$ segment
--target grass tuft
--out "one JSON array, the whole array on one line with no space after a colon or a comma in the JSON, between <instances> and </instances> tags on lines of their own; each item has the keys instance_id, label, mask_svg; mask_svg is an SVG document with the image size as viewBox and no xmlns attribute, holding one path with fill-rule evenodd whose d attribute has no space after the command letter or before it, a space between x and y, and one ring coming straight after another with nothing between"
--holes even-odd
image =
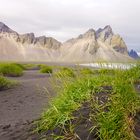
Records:
<instances>
[{"instance_id":1,"label":"grass tuft","mask_svg":"<svg viewBox=\"0 0 140 140\"><path fill-rule=\"evenodd\" d=\"M0 91L3 90L7 89L13 86L14 84L15 86L15 82L11 81L6 78L2 76L0 76Z\"/></svg>"},{"instance_id":2,"label":"grass tuft","mask_svg":"<svg viewBox=\"0 0 140 140\"><path fill-rule=\"evenodd\" d=\"M56 76L59 77L75 77L75 74L73 69L72 68L62 67L64 68L61 68L53 74Z\"/></svg>"},{"instance_id":3,"label":"grass tuft","mask_svg":"<svg viewBox=\"0 0 140 140\"><path fill-rule=\"evenodd\" d=\"M88 68L84 68L80 70L80 74L84 75L88 75L93 74L93 73L92 69Z\"/></svg>"},{"instance_id":4,"label":"grass tuft","mask_svg":"<svg viewBox=\"0 0 140 140\"><path fill-rule=\"evenodd\" d=\"M8 76L17 77L22 75L23 73L23 69L19 66L16 64L12 64L8 63L10 64L0 64L0 73L4 75L4 76Z\"/></svg>"},{"instance_id":5,"label":"grass tuft","mask_svg":"<svg viewBox=\"0 0 140 140\"><path fill-rule=\"evenodd\" d=\"M52 67L46 65L42 65L40 71L42 73L52 73L53 71Z\"/></svg>"}]
</instances>

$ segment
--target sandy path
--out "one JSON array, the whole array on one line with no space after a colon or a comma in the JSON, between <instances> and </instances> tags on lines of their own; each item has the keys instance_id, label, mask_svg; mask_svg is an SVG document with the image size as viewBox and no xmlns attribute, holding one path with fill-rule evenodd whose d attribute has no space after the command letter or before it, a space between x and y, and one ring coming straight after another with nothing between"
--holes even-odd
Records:
<instances>
[{"instance_id":1,"label":"sandy path","mask_svg":"<svg viewBox=\"0 0 140 140\"><path fill-rule=\"evenodd\" d=\"M48 97L46 93L45 92L45 87L49 90L53 97L54 94L51 88L50 76L45 74L41 74L37 71L35 70L31 70L33 71L26 71L22 77L16 78L9 78L16 80L20 82L20 85L8 90L0 92L0 140L22 140L27 139L28 131L28 124L34 120L38 119L39 118L41 113L47 104L48 102ZM34 138L30 138L28 139L32 139Z\"/></svg>"}]
</instances>

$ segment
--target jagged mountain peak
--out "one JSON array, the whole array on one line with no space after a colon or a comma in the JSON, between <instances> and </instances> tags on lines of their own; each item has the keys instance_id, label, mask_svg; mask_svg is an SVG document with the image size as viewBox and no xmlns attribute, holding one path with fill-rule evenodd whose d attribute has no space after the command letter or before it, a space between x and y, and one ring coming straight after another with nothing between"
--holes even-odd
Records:
<instances>
[{"instance_id":1,"label":"jagged mountain peak","mask_svg":"<svg viewBox=\"0 0 140 140\"><path fill-rule=\"evenodd\" d=\"M101 32L105 31L106 32L112 32L112 27L109 25L107 25L103 28L99 28L96 32L100 33Z\"/></svg>"},{"instance_id":2,"label":"jagged mountain peak","mask_svg":"<svg viewBox=\"0 0 140 140\"><path fill-rule=\"evenodd\" d=\"M95 32L96 31L92 28L88 29L84 34L94 34Z\"/></svg>"},{"instance_id":3,"label":"jagged mountain peak","mask_svg":"<svg viewBox=\"0 0 140 140\"><path fill-rule=\"evenodd\" d=\"M30 33L21 34L24 35L31 36L35 36L34 33L30 32Z\"/></svg>"},{"instance_id":4,"label":"jagged mountain peak","mask_svg":"<svg viewBox=\"0 0 140 140\"><path fill-rule=\"evenodd\" d=\"M78 38L78 39L85 38L89 38L97 36L96 35L96 34L95 30L91 28L92 29L90 29L83 34L79 35Z\"/></svg>"},{"instance_id":5,"label":"jagged mountain peak","mask_svg":"<svg viewBox=\"0 0 140 140\"><path fill-rule=\"evenodd\" d=\"M10 28L2 22L0 22L0 29L4 28L5 27Z\"/></svg>"},{"instance_id":6,"label":"jagged mountain peak","mask_svg":"<svg viewBox=\"0 0 140 140\"><path fill-rule=\"evenodd\" d=\"M92 28L91 28L85 33L95 33L95 30Z\"/></svg>"},{"instance_id":7,"label":"jagged mountain peak","mask_svg":"<svg viewBox=\"0 0 140 140\"><path fill-rule=\"evenodd\" d=\"M128 53L130 57L135 58L133 59L138 59L139 57L136 51L132 49L128 52Z\"/></svg>"},{"instance_id":8,"label":"jagged mountain peak","mask_svg":"<svg viewBox=\"0 0 140 140\"><path fill-rule=\"evenodd\" d=\"M11 29L6 25L2 22L0 22L0 32L15 33L17 33Z\"/></svg>"},{"instance_id":9,"label":"jagged mountain peak","mask_svg":"<svg viewBox=\"0 0 140 140\"><path fill-rule=\"evenodd\" d=\"M51 37L42 36L36 37L35 37L34 33L26 33L28 34L19 35L19 42L21 42L23 44L32 44L41 46L45 48L52 48L56 49L60 47L61 43L62 42L60 42L55 39Z\"/></svg>"},{"instance_id":10,"label":"jagged mountain peak","mask_svg":"<svg viewBox=\"0 0 140 140\"><path fill-rule=\"evenodd\" d=\"M105 41L106 39L113 36L113 34L114 34L110 25L106 25L103 29L101 28L99 28L96 32L96 37L99 38L100 38Z\"/></svg>"},{"instance_id":11,"label":"jagged mountain peak","mask_svg":"<svg viewBox=\"0 0 140 140\"><path fill-rule=\"evenodd\" d=\"M90 29L83 35L88 36L95 36L95 30L91 28L92 29Z\"/></svg>"},{"instance_id":12,"label":"jagged mountain peak","mask_svg":"<svg viewBox=\"0 0 140 140\"><path fill-rule=\"evenodd\" d=\"M4 26L5 24L2 22L0 22L0 27Z\"/></svg>"},{"instance_id":13,"label":"jagged mountain peak","mask_svg":"<svg viewBox=\"0 0 140 140\"><path fill-rule=\"evenodd\" d=\"M104 30L112 31L112 27L110 25L106 25L104 28Z\"/></svg>"}]
</instances>

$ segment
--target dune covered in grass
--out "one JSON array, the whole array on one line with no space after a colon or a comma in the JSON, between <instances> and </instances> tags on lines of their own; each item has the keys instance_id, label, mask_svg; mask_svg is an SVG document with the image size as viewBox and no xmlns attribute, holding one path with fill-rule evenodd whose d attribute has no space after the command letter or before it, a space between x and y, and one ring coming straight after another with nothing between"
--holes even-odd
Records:
<instances>
[{"instance_id":1,"label":"dune covered in grass","mask_svg":"<svg viewBox=\"0 0 140 140\"><path fill-rule=\"evenodd\" d=\"M113 70L113 75L109 73L111 71L109 70L100 71L98 74L93 74L89 76L85 76L73 78L70 82L65 83L65 85L61 91L59 92L58 96L51 101L49 109L42 114L41 120L39 120L37 130L39 132L41 132L43 138L54 139L66 139L85 140L85 138L89 140L93 139L114 140L127 139L125 140L131 139L131 140L135 139L135 130L134 132L135 123L134 122L136 114L140 107L139 97L134 87L135 82L140 79L140 71L139 66L126 70ZM87 70L84 70L85 74L87 74Z\"/></svg>"},{"instance_id":2,"label":"dune covered in grass","mask_svg":"<svg viewBox=\"0 0 140 140\"><path fill-rule=\"evenodd\" d=\"M23 68L20 68L22 67L18 65L13 63L1 63L0 66L0 73L4 75L5 76L14 76L12 77L21 76L23 73Z\"/></svg>"}]
</instances>

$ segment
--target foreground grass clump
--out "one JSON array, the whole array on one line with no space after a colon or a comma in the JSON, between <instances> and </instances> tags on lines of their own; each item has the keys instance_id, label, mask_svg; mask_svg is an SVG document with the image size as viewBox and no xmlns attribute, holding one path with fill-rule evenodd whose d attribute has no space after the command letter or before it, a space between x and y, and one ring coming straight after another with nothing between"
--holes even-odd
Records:
<instances>
[{"instance_id":1,"label":"foreground grass clump","mask_svg":"<svg viewBox=\"0 0 140 140\"><path fill-rule=\"evenodd\" d=\"M80 70L80 74L84 75L88 75L93 74L93 73L92 69L88 68L84 68Z\"/></svg>"},{"instance_id":2,"label":"foreground grass clump","mask_svg":"<svg viewBox=\"0 0 140 140\"><path fill-rule=\"evenodd\" d=\"M3 90L7 89L14 85L15 83L2 76L0 76L0 91Z\"/></svg>"},{"instance_id":3,"label":"foreground grass clump","mask_svg":"<svg viewBox=\"0 0 140 140\"><path fill-rule=\"evenodd\" d=\"M4 75L5 76L14 76L12 77L21 76L23 73L23 69L16 64L12 64L8 63L10 64L0 64L0 73Z\"/></svg>"},{"instance_id":4,"label":"foreground grass clump","mask_svg":"<svg viewBox=\"0 0 140 140\"><path fill-rule=\"evenodd\" d=\"M140 103L139 101L140 99L134 88L134 84L135 78L139 78L138 77L134 77L140 72L140 70L136 72L138 73L133 74L133 71L135 71L135 67L133 70L125 71L118 71L116 74L115 78L112 82L113 92L114 94L111 96L110 101L107 105L109 107L109 111L107 112L106 112L101 109L97 115L96 118L97 118L98 126L100 127L99 131L99 135L100 139L117 140L123 139L124 140L128 140L128 139L132 140L136 139L134 137L133 128L132 130L134 123L133 125L133 120L135 116L136 112L140 107Z\"/></svg>"},{"instance_id":5,"label":"foreground grass clump","mask_svg":"<svg viewBox=\"0 0 140 140\"><path fill-rule=\"evenodd\" d=\"M103 69L103 68L97 71L99 72L97 73L102 74L116 74L114 73L118 70L110 69Z\"/></svg>"},{"instance_id":6,"label":"foreground grass clump","mask_svg":"<svg viewBox=\"0 0 140 140\"><path fill-rule=\"evenodd\" d=\"M68 86L65 82L65 85L63 89L57 97L51 102L50 109L49 109L43 114L42 119L39 124L38 126L38 130L42 131L43 130L47 130L52 129L60 125L64 125L66 122L72 118L71 113L72 115L72 112L80 107L82 102L86 100L90 99L90 96L93 91L99 90L101 85L105 84L105 83L110 81L110 77L109 76L107 80L103 78L103 79L84 78L76 79L76 80L69 83L68 81ZM101 79L101 83L100 81Z\"/></svg>"},{"instance_id":7,"label":"foreground grass clump","mask_svg":"<svg viewBox=\"0 0 140 140\"><path fill-rule=\"evenodd\" d=\"M75 77L74 70L72 68L62 67L64 68L61 68L57 71L55 72L55 76L60 77Z\"/></svg>"},{"instance_id":8,"label":"foreground grass clump","mask_svg":"<svg viewBox=\"0 0 140 140\"><path fill-rule=\"evenodd\" d=\"M52 67L46 65L42 65L40 71L42 73L52 73L53 71Z\"/></svg>"},{"instance_id":9,"label":"foreground grass clump","mask_svg":"<svg viewBox=\"0 0 140 140\"><path fill-rule=\"evenodd\" d=\"M99 95L103 86L108 86L112 88L111 93L106 103L102 105L99 101L94 101L91 103L92 109L90 116L93 121L94 126L90 128L93 132L95 128L99 139L104 140L133 140L135 139L133 131L134 124L133 122L134 116L135 118L136 111L140 109L140 101L139 103L140 98L136 92L134 86L135 82L140 79L140 65L129 70L113 70L113 75L108 74L108 71L104 73L100 73L96 76L92 77L84 77L76 79L76 78L71 82L65 85L63 89L58 95L51 103L49 109L45 112L43 114L40 121L39 120L37 131L44 131L53 130L56 128L62 128L65 132L68 127L73 130L75 126L71 126L71 122L73 119L73 114L77 109L81 107L82 103L86 101L90 102L92 98L95 99L97 92ZM75 132L71 131L72 132L75 134ZM95 122L96 119L96 124Z\"/></svg>"},{"instance_id":10,"label":"foreground grass clump","mask_svg":"<svg viewBox=\"0 0 140 140\"><path fill-rule=\"evenodd\" d=\"M19 67L24 70L26 70L25 66L23 65L25 64L16 63L12 63L15 65Z\"/></svg>"}]
</instances>

